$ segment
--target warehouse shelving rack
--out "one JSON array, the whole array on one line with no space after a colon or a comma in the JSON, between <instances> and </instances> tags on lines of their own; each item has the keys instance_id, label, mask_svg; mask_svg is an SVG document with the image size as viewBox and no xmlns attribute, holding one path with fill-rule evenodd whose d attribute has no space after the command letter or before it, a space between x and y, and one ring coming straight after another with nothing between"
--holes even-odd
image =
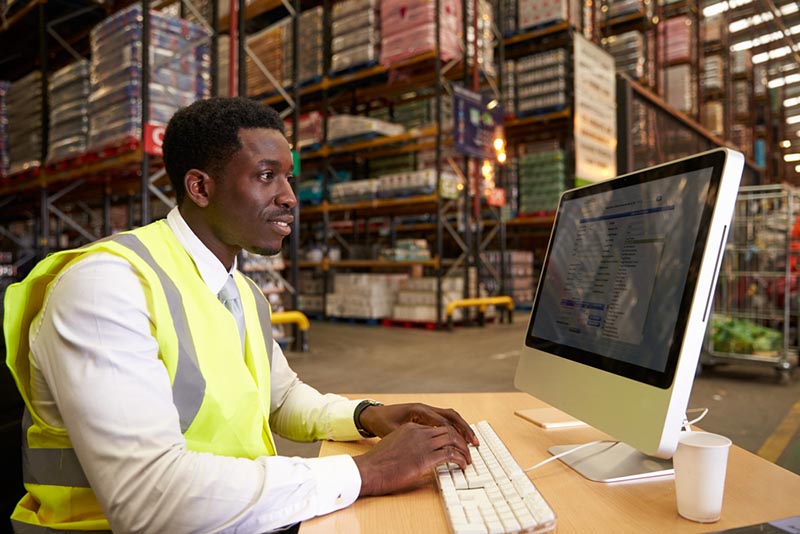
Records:
<instances>
[{"instance_id":1,"label":"warehouse shelving rack","mask_svg":"<svg viewBox=\"0 0 800 534\"><path fill-rule=\"evenodd\" d=\"M146 152L145 130L142 126L142 138L127 141L119 145L52 164L35 167L0 180L0 198L12 199L13 207L4 211L0 224L33 218L36 228L36 257L43 257L55 246L62 227L66 225L87 242L111 233L110 214L112 203L124 198L128 205L128 227L135 226L133 211L138 197L139 216L138 223L144 225L151 221L151 195L170 206L174 203L169 196L169 188L160 158ZM52 11L58 3L32 0L15 15L7 20L0 35L0 41L15 39L17 26L29 25L35 10L38 27L37 51L42 72L43 115L42 122L44 126L41 162L46 161L48 112L46 102L50 54L54 55L47 39L47 21L61 16L61 11ZM87 8L78 13L87 15L80 19L70 21L70 34L64 38L55 37L58 46L68 51L72 59L89 51L86 42L91 27L111 13L109 9L100 9L101 17L88 17L94 12L87 7L100 7L100 2L86 0ZM162 2L155 6L148 0L143 0L143 49L149 49L150 29L149 11L151 7L164 8L173 2ZM142 87L149 87L150 54L142 54ZM100 198L101 224L87 216L90 204L97 205ZM148 91L142 91L142 125L148 122ZM65 200L75 207L76 216L57 207L56 203ZM217 24L212 21L209 39L214 49ZM216 71L212 57L211 81L213 91L216 85ZM81 53L71 49L76 42L82 42ZM55 236L50 224L51 215L56 218ZM130 2L115 3L116 10L126 7ZM3 236L10 237L11 233L4 228ZM211 12L216 16L216 2ZM189 11L198 13L190 4ZM181 2L182 10L188 1Z\"/></svg>"},{"instance_id":2,"label":"warehouse shelving rack","mask_svg":"<svg viewBox=\"0 0 800 534\"><path fill-rule=\"evenodd\" d=\"M486 243L486 235L479 239L480 224L452 224L452 219L457 216L457 202L440 196L443 151L453 142L442 128L431 126L392 136L332 145L323 141L318 148L301 152L302 165L315 160L324 171L323 191L327 191L327 181L337 165L347 165L353 158L374 157L412 152L424 149L435 150L437 165L436 193L400 199L378 199L367 202L337 204L325 199L320 206L303 207L299 219L305 225L321 224L325 238L323 259L318 262L301 261L293 254L292 268L314 268L322 272L326 283L329 273L342 269L391 270L417 268L431 271L437 276L438 325L443 326L441 278L448 275L460 266L467 268L477 264L475 243ZM462 61L443 62L435 50L386 67L380 64L330 77L330 35L324 40L324 74L318 82L300 88L295 103L301 99L309 105L295 106L294 110L317 110L323 112L323 139L327 139L327 115L341 109L356 113L358 107L378 98L390 99L423 87L432 87L437 118L436 124L441 124L443 98L448 98L447 85L460 77L466 79L471 69ZM355 239L370 240L370 220L376 217L388 217L391 221L390 237L393 243L399 233L426 233L435 245L433 259L422 261L343 260L331 261L328 248L331 242L346 244ZM411 214L433 213L435 222L409 225L394 224L395 216ZM279 94L265 97L264 102L277 107L294 105ZM455 242L461 256L451 260L446 259L446 240ZM354 220L356 230L339 230L335 223L342 219ZM462 188L462 203L470 203L468 188ZM437 17L435 30L437 37L436 50L439 49L439 21ZM323 4L326 18L330 11L330 2L326 0ZM393 79L396 72L402 72L406 80ZM325 30L329 35L330 21L327 17L324 24ZM462 5L465 14L467 5L466 1ZM491 227L503 226L503 221ZM441 7L437 0L435 10Z\"/></svg>"}]
</instances>

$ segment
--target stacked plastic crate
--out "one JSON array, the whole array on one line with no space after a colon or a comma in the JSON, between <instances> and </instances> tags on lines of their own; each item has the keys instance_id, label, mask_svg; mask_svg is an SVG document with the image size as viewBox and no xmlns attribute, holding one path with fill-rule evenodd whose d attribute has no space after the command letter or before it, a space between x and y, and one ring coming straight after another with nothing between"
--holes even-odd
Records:
<instances>
[{"instance_id":1,"label":"stacked plastic crate","mask_svg":"<svg viewBox=\"0 0 800 534\"><path fill-rule=\"evenodd\" d=\"M335 75L351 70L370 66L376 64L379 58L381 37L377 0L344 0L333 5L331 32L332 39L331 44L332 53L331 64L331 74Z\"/></svg>"},{"instance_id":2,"label":"stacked plastic crate","mask_svg":"<svg viewBox=\"0 0 800 534\"><path fill-rule=\"evenodd\" d=\"M41 77L40 71L33 71L28 75L10 84L7 94L6 102L8 113L8 134L9 174L15 174L39 166L41 162L43 141Z\"/></svg>"},{"instance_id":3,"label":"stacked plastic crate","mask_svg":"<svg viewBox=\"0 0 800 534\"><path fill-rule=\"evenodd\" d=\"M527 56L516 61L515 71L517 115L522 116L563 108L566 104L566 97L568 62L568 55L565 49L559 48Z\"/></svg>"},{"instance_id":4,"label":"stacked plastic crate","mask_svg":"<svg viewBox=\"0 0 800 534\"><path fill-rule=\"evenodd\" d=\"M556 141L523 145L520 149L521 153L518 162L519 198L519 211L521 215L534 215L555 210L561 193L566 189L566 176L565 155L563 150Z\"/></svg>"},{"instance_id":5,"label":"stacked plastic crate","mask_svg":"<svg viewBox=\"0 0 800 534\"><path fill-rule=\"evenodd\" d=\"M302 53L298 55L298 63L297 80L299 84L303 85L320 81L323 74L323 10L322 5L300 13L298 22L299 28L299 43ZM283 57L283 79L285 84L290 84L293 80L293 29L290 23L284 30Z\"/></svg>"},{"instance_id":6,"label":"stacked plastic crate","mask_svg":"<svg viewBox=\"0 0 800 534\"><path fill-rule=\"evenodd\" d=\"M90 125L90 151L139 139L143 128L141 88L143 82L142 57L143 12L141 6L134 5L99 23L91 32L91 68ZM179 18L170 17L156 11L150 11L149 96L148 123L157 126L165 125L177 109L210 95L210 58L206 30L198 25Z\"/></svg>"},{"instance_id":7,"label":"stacked plastic crate","mask_svg":"<svg viewBox=\"0 0 800 534\"><path fill-rule=\"evenodd\" d=\"M8 110L6 102L6 97L9 87L9 83L5 81L0 81L0 177L6 176L9 171L8 129Z\"/></svg>"},{"instance_id":8,"label":"stacked plastic crate","mask_svg":"<svg viewBox=\"0 0 800 534\"><path fill-rule=\"evenodd\" d=\"M88 61L82 60L65 67L56 72L51 78L49 87L50 109L50 121L47 163L57 162L87 152L89 136L89 98L91 90L90 85L90 66Z\"/></svg>"},{"instance_id":9,"label":"stacked plastic crate","mask_svg":"<svg viewBox=\"0 0 800 534\"><path fill-rule=\"evenodd\" d=\"M384 0L380 6L381 36L381 64L387 66L432 51L436 48L436 3L425 0ZM439 49L441 58L446 61L461 57L462 17L460 0L440 0L439 26L440 24Z\"/></svg>"}]
</instances>

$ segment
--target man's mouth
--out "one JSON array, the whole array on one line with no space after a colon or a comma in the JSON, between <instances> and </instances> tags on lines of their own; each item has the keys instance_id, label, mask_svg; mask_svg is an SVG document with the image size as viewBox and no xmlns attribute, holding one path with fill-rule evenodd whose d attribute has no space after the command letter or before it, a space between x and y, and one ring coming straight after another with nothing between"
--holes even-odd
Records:
<instances>
[{"instance_id":1,"label":"man's mouth","mask_svg":"<svg viewBox=\"0 0 800 534\"><path fill-rule=\"evenodd\" d=\"M291 232L291 225L292 219L283 219L277 220L272 220L267 222L274 226L278 232L287 235Z\"/></svg>"}]
</instances>

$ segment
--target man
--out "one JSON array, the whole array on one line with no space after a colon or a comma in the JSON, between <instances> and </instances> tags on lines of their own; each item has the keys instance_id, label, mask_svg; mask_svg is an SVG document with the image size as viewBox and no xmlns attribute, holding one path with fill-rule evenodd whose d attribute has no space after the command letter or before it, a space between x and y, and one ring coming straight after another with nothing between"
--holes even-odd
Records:
<instances>
[{"instance_id":1,"label":"man","mask_svg":"<svg viewBox=\"0 0 800 534\"><path fill-rule=\"evenodd\" d=\"M441 462L470 463L467 445L478 441L458 413L419 404L383 406L322 394L298 380L270 333L268 304L253 282L236 271L236 256L242 249L266 255L277 253L289 232L296 199L290 185L293 163L280 116L270 108L243 98L217 98L198 102L176 113L166 129L163 146L165 166L176 192L178 206L162 221L44 259L24 281L8 288L4 329L8 347L7 362L26 403L23 447L27 495L19 503L11 518L17 531L109 529L121 532L267 532L348 506L360 495L377 495L402 490ZM308 459L276 457L271 431L294 440L383 438L365 455Z\"/></svg>"}]
</instances>

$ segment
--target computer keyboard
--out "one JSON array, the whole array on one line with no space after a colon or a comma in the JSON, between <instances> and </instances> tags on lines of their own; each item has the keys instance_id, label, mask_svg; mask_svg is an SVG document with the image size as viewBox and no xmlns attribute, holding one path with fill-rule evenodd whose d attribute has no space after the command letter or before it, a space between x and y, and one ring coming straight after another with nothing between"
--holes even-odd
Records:
<instances>
[{"instance_id":1,"label":"computer keyboard","mask_svg":"<svg viewBox=\"0 0 800 534\"><path fill-rule=\"evenodd\" d=\"M481 421L471 426L480 441L480 447L469 446L473 462L462 471L456 464L440 465L436 470L440 491L450 524L455 534L469 534L542 533L555 531L556 515L510 453L488 422Z\"/></svg>"}]
</instances>

